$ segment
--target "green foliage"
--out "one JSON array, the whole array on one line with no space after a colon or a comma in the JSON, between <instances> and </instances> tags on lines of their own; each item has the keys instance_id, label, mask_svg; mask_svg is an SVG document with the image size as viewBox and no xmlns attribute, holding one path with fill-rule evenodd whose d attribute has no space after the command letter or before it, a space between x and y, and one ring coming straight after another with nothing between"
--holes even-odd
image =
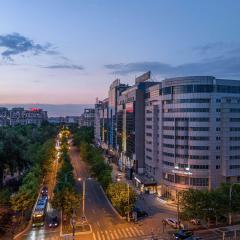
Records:
<instances>
[{"instance_id":1,"label":"green foliage","mask_svg":"<svg viewBox=\"0 0 240 240\"><path fill-rule=\"evenodd\" d=\"M79 146L80 144L80 143L84 142L89 143L89 144L93 142L94 135L94 131L93 127L80 127L82 128L77 128L72 131L74 133L73 136L73 142L75 146Z\"/></svg>"},{"instance_id":2,"label":"green foliage","mask_svg":"<svg viewBox=\"0 0 240 240\"><path fill-rule=\"evenodd\" d=\"M229 200L230 184L223 184L218 188L211 191L204 190L206 191L190 189L186 191L181 192L180 197L180 205L182 210L181 217L188 220L192 218L197 218L206 220L209 219L215 219L217 224L218 219L222 216L227 216L230 210L236 213L240 211L240 185L234 185L232 189L232 193L231 210L230 207Z\"/></svg>"},{"instance_id":3,"label":"green foliage","mask_svg":"<svg viewBox=\"0 0 240 240\"><path fill-rule=\"evenodd\" d=\"M119 211L122 216L126 215L127 213L132 211L136 200L136 194L134 190L130 187L129 188L129 193L128 191L128 187L126 183L110 183L108 187L106 191L106 192L114 207ZM129 200L129 205L128 203Z\"/></svg>"},{"instance_id":4,"label":"green foliage","mask_svg":"<svg viewBox=\"0 0 240 240\"><path fill-rule=\"evenodd\" d=\"M84 142L82 142L80 146L80 153L82 160L86 161L90 166L91 167L91 171L94 177L96 177L99 182L100 182L105 190L112 181L112 177L111 175L112 171L112 167L106 163L105 162L103 156L102 156L100 151L93 146L88 143Z\"/></svg>"},{"instance_id":5,"label":"green foliage","mask_svg":"<svg viewBox=\"0 0 240 240\"><path fill-rule=\"evenodd\" d=\"M75 180L73 174L73 168L71 164L69 154L68 155L69 145L68 141L69 139L69 132L67 131L62 131L62 136L60 140L60 159L59 159L61 167L60 168L57 175L57 182L54 191L54 195L52 200L52 204L54 208L61 210L63 210L64 214L68 215L69 217L73 212L74 210L80 207L80 195L76 192L75 185Z\"/></svg>"}]
</instances>

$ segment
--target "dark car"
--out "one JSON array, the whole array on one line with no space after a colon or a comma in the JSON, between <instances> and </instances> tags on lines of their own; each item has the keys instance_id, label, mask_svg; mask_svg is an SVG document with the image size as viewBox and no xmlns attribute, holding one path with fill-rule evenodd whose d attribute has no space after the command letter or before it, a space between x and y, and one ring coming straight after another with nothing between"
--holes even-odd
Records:
<instances>
[{"instance_id":1,"label":"dark car","mask_svg":"<svg viewBox=\"0 0 240 240\"><path fill-rule=\"evenodd\" d=\"M188 238L192 239L189 237L193 236L193 232L188 230L179 230L178 232L173 234L173 239L180 239L178 240L186 239L190 239Z\"/></svg>"},{"instance_id":2,"label":"dark car","mask_svg":"<svg viewBox=\"0 0 240 240\"><path fill-rule=\"evenodd\" d=\"M46 186L44 186L41 191L41 195L44 196L48 196L48 187Z\"/></svg>"},{"instance_id":3,"label":"dark car","mask_svg":"<svg viewBox=\"0 0 240 240\"><path fill-rule=\"evenodd\" d=\"M188 230L184 230L182 229L177 232L173 234L173 239L180 239L178 240L183 239L187 239L192 236L193 236L193 232Z\"/></svg>"},{"instance_id":4,"label":"dark car","mask_svg":"<svg viewBox=\"0 0 240 240\"><path fill-rule=\"evenodd\" d=\"M55 217L51 217L48 225L50 228L54 228L58 226L59 225L59 221L57 216L53 216Z\"/></svg>"},{"instance_id":5,"label":"dark car","mask_svg":"<svg viewBox=\"0 0 240 240\"><path fill-rule=\"evenodd\" d=\"M138 208L134 208L133 211L134 212L137 214L137 218L141 218L149 216L147 215L149 214L145 211Z\"/></svg>"}]
</instances>

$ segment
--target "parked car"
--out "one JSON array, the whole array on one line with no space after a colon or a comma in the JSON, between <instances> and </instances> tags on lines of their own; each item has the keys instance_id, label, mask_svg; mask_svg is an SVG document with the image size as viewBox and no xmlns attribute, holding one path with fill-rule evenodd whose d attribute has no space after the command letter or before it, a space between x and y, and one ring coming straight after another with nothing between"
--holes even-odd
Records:
<instances>
[{"instance_id":1,"label":"parked car","mask_svg":"<svg viewBox=\"0 0 240 240\"><path fill-rule=\"evenodd\" d=\"M191 223L194 225L200 225L200 219L191 219L190 222Z\"/></svg>"},{"instance_id":2,"label":"parked car","mask_svg":"<svg viewBox=\"0 0 240 240\"><path fill-rule=\"evenodd\" d=\"M41 191L42 196L48 196L48 187L46 186L44 186Z\"/></svg>"},{"instance_id":3,"label":"parked car","mask_svg":"<svg viewBox=\"0 0 240 240\"><path fill-rule=\"evenodd\" d=\"M189 238L193 236L193 232L188 230L184 230L182 229L178 231L179 232L173 234L173 239L180 239L178 240L186 239L190 239L192 238Z\"/></svg>"},{"instance_id":4,"label":"parked car","mask_svg":"<svg viewBox=\"0 0 240 240\"><path fill-rule=\"evenodd\" d=\"M180 228L184 229L184 226L181 222L179 226L179 224L177 220L178 219L172 218L167 218L163 220L165 221L164 222L170 226L176 229L176 228L180 227Z\"/></svg>"},{"instance_id":5,"label":"parked car","mask_svg":"<svg viewBox=\"0 0 240 240\"><path fill-rule=\"evenodd\" d=\"M148 215L149 214L145 211L135 207L133 210L133 213L134 211L137 215L138 220L140 218L147 217Z\"/></svg>"},{"instance_id":6,"label":"parked car","mask_svg":"<svg viewBox=\"0 0 240 240\"><path fill-rule=\"evenodd\" d=\"M51 217L48 225L50 228L54 228L58 226L59 225L59 221L57 216L53 216L55 217Z\"/></svg>"}]
</instances>

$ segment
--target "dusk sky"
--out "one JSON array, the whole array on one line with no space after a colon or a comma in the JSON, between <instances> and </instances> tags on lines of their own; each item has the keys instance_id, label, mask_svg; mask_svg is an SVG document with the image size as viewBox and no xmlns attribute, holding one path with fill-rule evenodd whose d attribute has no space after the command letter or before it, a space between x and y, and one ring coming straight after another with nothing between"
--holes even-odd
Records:
<instances>
[{"instance_id":1,"label":"dusk sky","mask_svg":"<svg viewBox=\"0 0 240 240\"><path fill-rule=\"evenodd\" d=\"M53 104L74 103L90 104L95 102L95 97L106 98L109 85L117 76L122 82L132 84L135 76L147 70L151 70L154 81L168 77L190 75L213 75L220 78L240 79L240 1L232 0L203 0L199 1L181 0L131 0L127 1L99 0L64 0L20 1L7 0L1 1L0 14L0 103L49 103Z\"/></svg>"}]
</instances>

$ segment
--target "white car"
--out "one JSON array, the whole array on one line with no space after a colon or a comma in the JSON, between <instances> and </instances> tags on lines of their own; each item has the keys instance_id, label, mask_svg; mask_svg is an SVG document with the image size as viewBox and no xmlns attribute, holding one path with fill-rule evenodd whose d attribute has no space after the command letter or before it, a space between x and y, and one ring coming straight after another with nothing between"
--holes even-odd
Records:
<instances>
[{"instance_id":1,"label":"white car","mask_svg":"<svg viewBox=\"0 0 240 240\"><path fill-rule=\"evenodd\" d=\"M165 221L167 224L176 229L177 227L178 229L178 223L177 219L173 218L166 218ZM183 228L184 228L183 224L180 223L180 227Z\"/></svg>"}]
</instances>

